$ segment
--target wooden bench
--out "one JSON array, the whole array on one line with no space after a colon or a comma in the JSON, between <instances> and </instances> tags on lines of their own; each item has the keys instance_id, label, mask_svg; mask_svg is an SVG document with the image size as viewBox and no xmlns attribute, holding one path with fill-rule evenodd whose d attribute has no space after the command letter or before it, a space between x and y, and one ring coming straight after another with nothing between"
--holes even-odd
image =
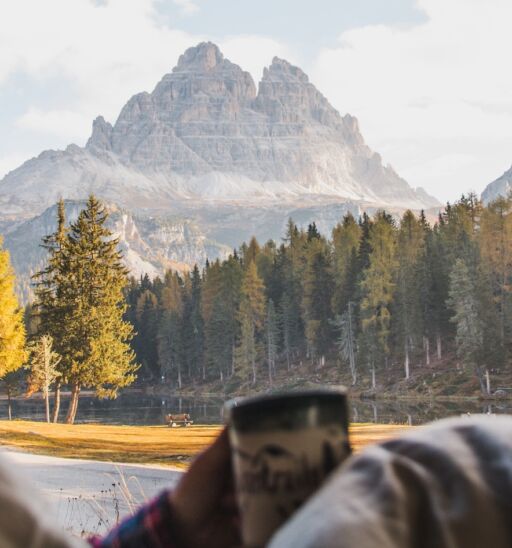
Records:
<instances>
[{"instance_id":1,"label":"wooden bench","mask_svg":"<svg viewBox=\"0 0 512 548\"><path fill-rule=\"evenodd\" d=\"M169 414L165 415L165 424L170 427L174 427L183 426L187 427L194 423L191 419L190 414L186 413L181 414Z\"/></svg>"}]
</instances>

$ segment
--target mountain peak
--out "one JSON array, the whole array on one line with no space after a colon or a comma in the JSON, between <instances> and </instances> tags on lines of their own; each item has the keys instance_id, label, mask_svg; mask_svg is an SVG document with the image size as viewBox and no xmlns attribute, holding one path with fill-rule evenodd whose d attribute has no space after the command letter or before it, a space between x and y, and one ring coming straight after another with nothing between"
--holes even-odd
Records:
<instances>
[{"instance_id":1,"label":"mountain peak","mask_svg":"<svg viewBox=\"0 0 512 548\"><path fill-rule=\"evenodd\" d=\"M86 148L91 149L95 148L97 149L110 150L110 143L113 129L110 123L106 122L103 116L98 116L93 122L92 128L92 132L91 136L87 142Z\"/></svg>"},{"instance_id":2,"label":"mountain peak","mask_svg":"<svg viewBox=\"0 0 512 548\"><path fill-rule=\"evenodd\" d=\"M306 84L309 83L309 77L298 67L293 65L287 61L278 57L274 57L270 66L264 70L263 80L277 81L275 80L288 81L294 81Z\"/></svg>"},{"instance_id":3,"label":"mountain peak","mask_svg":"<svg viewBox=\"0 0 512 548\"><path fill-rule=\"evenodd\" d=\"M190 70L197 71L209 71L220 65L224 62L224 57L218 46L211 42L201 42L196 46L188 48L179 58L177 67L175 67L174 72L186 71Z\"/></svg>"},{"instance_id":4,"label":"mountain peak","mask_svg":"<svg viewBox=\"0 0 512 548\"><path fill-rule=\"evenodd\" d=\"M218 46L210 42L203 42L184 51L175 70L163 77L151 93L145 92L135 95L126 103L113 127L100 116L94 121L92 134L85 148L74 147L58 152L50 152L24 164L0 181L0 217L38 211L55 202L56 197L81 198L92 192L127 208L157 207L163 210L205 201L234 204L249 203L284 204L355 201L377 207L391 206L418 209L437 205L437 200L415 191L391 169L383 165L381 158L366 146L358 128L357 120L349 115L342 117L313 84L302 70L283 59L275 57L265 71L257 92L250 74L224 57Z\"/></svg>"}]
</instances>

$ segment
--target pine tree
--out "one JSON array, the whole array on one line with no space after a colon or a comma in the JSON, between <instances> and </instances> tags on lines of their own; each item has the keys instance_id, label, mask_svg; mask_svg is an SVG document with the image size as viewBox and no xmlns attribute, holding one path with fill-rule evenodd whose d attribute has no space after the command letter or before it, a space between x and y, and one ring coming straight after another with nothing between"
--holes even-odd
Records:
<instances>
[{"instance_id":1,"label":"pine tree","mask_svg":"<svg viewBox=\"0 0 512 548\"><path fill-rule=\"evenodd\" d=\"M283 349L285 353L287 362L287 368L290 369L292 357L298 354L304 348L304 331L302 303L303 299L303 285L304 275L307 264L306 246L307 242L303 233L299 231L296 225L290 219L285 240L289 245L281 249L277 257L276 267L282 280L282 290L279 303L280 326L283 339Z\"/></svg>"},{"instance_id":2,"label":"pine tree","mask_svg":"<svg viewBox=\"0 0 512 548\"><path fill-rule=\"evenodd\" d=\"M485 393L483 378L483 371L481 366L484 337L483 325L479 316L476 285L475 281L471 275L470 270L463 259L457 259L450 276L449 304L453 311L452 321L456 326L456 334L457 354L466 364L474 369L478 377L482 392Z\"/></svg>"},{"instance_id":3,"label":"pine tree","mask_svg":"<svg viewBox=\"0 0 512 548\"><path fill-rule=\"evenodd\" d=\"M179 311L175 309L164 310L161 320L158 335L158 353L161 372L166 377L174 377L178 389L183 388L183 367L184 363L183 356L183 342L181 326L181 319Z\"/></svg>"},{"instance_id":4,"label":"pine tree","mask_svg":"<svg viewBox=\"0 0 512 548\"><path fill-rule=\"evenodd\" d=\"M216 376L222 383L233 374L233 362L235 361L234 350L236 336L234 330L236 322L233 321L232 311L229 303L220 295L215 299L211 316L206 329L208 336L208 377Z\"/></svg>"},{"instance_id":5,"label":"pine tree","mask_svg":"<svg viewBox=\"0 0 512 548\"><path fill-rule=\"evenodd\" d=\"M48 252L48 261L46 267L33 276L36 299L33 309L34 319L38 328L37 334L41 335L48 334L52 337L53 345L56 350L61 356L59 364L59 375L54 385L54 404L52 416L52 422L57 422L60 410L60 394L61 384L67 381L67 375L71 367L71 363L66 350L67 330L67 325L73 309L73 305L65 291L66 281L70 275L69 264L65 257L64 250L67 232L64 200L60 199L58 203L57 216L57 227L55 232L44 237L42 247Z\"/></svg>"},{"instance_id":6,"label":"pine tree","mask_svg":"<svg viewBox=\"0 0 512 548\"><path fill-rule=\"evenodd\" d=\"M441 359L443 354L442 345L444 340L451 339L453 335L453 325L450 321L450 313L446 304L449 298L450 270L452 264L448 262L446 254L446 242L443 236L445 221L441 216L439 223L427 234L425 253L424 274L425 284L428 284L428 289L423 295L423 315L427 336L435 337L437 360Z\"/></svg>"},{"instance_id":7,"label":"pine tree","mask_svg":"<svg viewBox=\"0 0 512 548\"><path fill-rule=\"evenodd\" d=\"M307 234L307 238L308 242L310 242L315 239L319 239L322 237L321 236L316 226L316 222L314 222L308 225Z\"/></svg>"},{"instance_id":8,"label":"pine tree","mask_svg":"<svg viewBox=\"0 0 512 548\"><path fill-rule=\"evenodd\" d=\"M2 241L0 237L0 379L20 368L23 364L26 358L25 343L25 328L23 318L23 310L19 305L18 300L14 292L15 278L10 262L8 251L2 249Z\"/></svg>"},{"instance_id":9,"label":"pine tree","mask_svg":"<svg viewBox=\"0 0 512 548\"><path fill-rule=\"evenodd\" d=\"M164 278L164 285L162 289L161 302L162 314L157 335L158 341L157 347L160 370L162 375L166 377L170 376L174 378L179 389L182 388L186 366L184 352L184 335L182 327L182 322L184 310L184 285L180 276L175 272L171 271L167 271Z\"/></svg>"},{"instance_id":10,"label":"pine tree","mask_svg":"<svg viewBox=\"0 0 512 548\"><path fill-rule=\"evenodd\" d=\"M265 323L265 332L266 354L268 370L269 383L272 385L272 379L276 372L276 363L278 351L278 342L279 335L277 317L275 307L271 298L267 304L266 318Z\"/></svg>"},{"instance_id":11,"label":"pine tree","mask_svg":"<svg viewBox=\"0 0 512 548\"><path fill-rule=\"evenodd\" d=\"M415 347L419 348L424 334L421 295L420 262L423 258L425 245L424 239L425 235L422 225L411 211L406 211L403 215L398 233L398 240L397 251L398 267L396 271L396 286L393 316L394 329L397 341L397 349L403 349L399 354L403 356L404 364L405 378L408 379L410 375L410 366L411 354Z\"/></svg>"},{"instance_id":12,"label":"pine tree","mask_svg":"<svg viewBox=\"0 0 512 548\"><path fill-rule=\"evenodd\" d=\"M141 370L147 377L160 380L161 371L158 366L157 339L160 319L160 309L157 297L150 289L145 289L140 294L135 305L135 314L137 331L132 344L133 348L136 350L138 361L141 365Z\"/></svg>"},{"instance_id":13,"label":"pine tree","mask_svg":"<svg viewBox=\"0 0 512 548\"><path fill-rule=\"evenodd\" d=\"M27 367L29 370L27 395L30 395L35 392L41 391L45 402L45 412L46 422L50 422L49 392L54 382L59 378L60 374L57 368L62 358L53 350L53 338L49 335L44 335L31 343L29 347L29 364Z\"/></svg>"},{"instance_id":14,"label":"pine tree","mask_svg":"<svg viewBox=\"0 0 512 548\"><path fill-rule=\"evenodd\" d=\"M256 382L257 375L256 368L256 361L258 357L258 351L255 325L253 320L249 302L245 299L241 301L239 313L240 333L237 349L236 347L236 359L238 372L244 377L252 375L252 384Z\"/></svg>"},{"instance_id":15,"label":"pine tree","mask_svg":"<svg viewBox=\"0 0 512 548\"><path fill-rule=\"evenodd\" d=\"M386 360L390 353L389 340L391 316L390 309L394 294L395 286L394 280L396 265L396 237L394 224L391 218L385 213L379 213L370 228L368 242L371 249L368 260L368 266L364 272L361 284L362 299L361 304L361 319L362 329L360 346L365 351L360 353L365 357L372 376L372 388L375 388L375 379L376 367Z\"/></svg>"},{"instance_id":16,"label":"pine tree","mask_svg":"<svg viewBox=\"0 0 512 548\"><path fill-rule=\"evenodd\" d=\"M252 260L246 268L241 288L241 298L239 312L239 320L241 328L240 345L243 368L250 362L252 377L253 384L256 382L257 374L256 362L259 354L259 344L264 323L265 313L265 300L263 283L258 274L255 262Z\"/></svg>"},{"instance_id":17,"label":"pine tree","mask_svg":"<svg viewBox=\"0 0 512 548\"><path fill-rule=\"evenodd\" d=\"M255 237L252 237L248 246L244 247L242 250L242 254L243 262L246 267L253 261L257 265L257 260L260 253L261 252L260 247Z\"/></svg>"},{"instance_id":18,"label":"pine tree","mask_svg":"<svg viewBox=\"0 0 512 548\"><path fill-rule=\"evenodd\" d=\"M242 279L244 275L241 262L236 255L232 255L221 265L217 262L210 266L205 272L203 279L202 304L201 308L204 327L205 349L204 365L216 376L222 380L233 375L235 371L235 353L236 343L239 333L239 315ZM204 368L203 379L207 376Z\"/></svg>"},{"instance_id":19,"label":"pine tree","mask_svg":"<svg viewBox=\"0 0 512 548\"><path fill-rule=\"evenodd\" d=\"M195 375L200 376L204 367L204 324L201 312L201 302L202 282L197 264L193 270L190 279L190 288L186 295L186 300L183 313L183 339L185 357L190 376Z\"/></svg>"},{"instance_id":20,"label":"pine tree","mask_svg":"<svg viewBox=\"0 0 512 548\"><path fill-rule=\"evenodd\" d=\"M74 304L66 326L67 334L64 342L65 354L72 364L66 378L71 386L71 397L66 421L73 424L77 411L79 394L82 386L94 388L100 397L115 397L119 388L127 386L135 380L134 354L129 344L133 336L133 327L122 318L126 310L123 291L128 282L126 269L122 264L122 257L117 248L119 242L105 226L108 214L97 199L91 195L84 210L80 213L76 222L71 225L63 251L71 275L63 280L65 299Z\"/></svg>"},{"instance_id":21,"label":"pine tree","mask_svg":"<svg viewBox=\"0 0 512 548\"><path fill-rule=\"evenodd\" d=\"M341 315L337 315L333 323L339 334L336 343L342 360L348 363L352 379L352 385L354 386L357 382L356 351L356 327L354 313L354 303L349 301L345 313Z\"/></svg>"},{"instance_id":22,"label":"pine tree","mask_svg":"<svg viewBox=\"0 0 512 548\"><path fill-rule=\"evenodd\" d=\"M349 301L354 298L355 286L354 280L356 276L354 274L357 267L357 254L360 245L362 233L362 229L350 213L344 217L342 224L338 224L333 230L332 236L333 246L333 259L334 279L335 285L332 304L334 312L339 315L345 312Z\"/></svg>"},{"instance_id":23,"label":"pine tree","mask_svg":"<svg viewBox=\"0 0 512 548\"><path fill-rule=\"evenodd\" d=\"M282 297L280 307L279 322L283 343L283 349L287 363L287 369L290 370L291 366L291 357L298 348L298 343L300 335L299 318L300 320L300 307L298 302L291 297L289 292L285 291Z\"/></svg>"},{"instance_id":24,"label":"pine tree","mask_svg":"<svg viewBox=\"0 0 512 548\"><path fill-rule=\"evenodd\" d=\"M479 234L479 244L481 256L487 267L491 280L495 303L498 312L499 322L498 328L501 344L505 345L506 339L509 340L512 332L512 227L512 195L506 198L501 197L491 203L482 211Z\"/></svg>"},{"instance_id":25,"label":"pine tree","mask_svg":"<svg viewBox=\"0 0 512 548\"><path fill-rule=\"evenodd\" d=\"M306 273L304 278L303 305L305 332L310 352L313 358L318 355L321 365L325 360L325 355L332 340L332 329L330 321L332 317L332 310L331 306L333 289L333 282L329 250L325 242L316 238L311 241Z\"/></svg>"}]
</instances>

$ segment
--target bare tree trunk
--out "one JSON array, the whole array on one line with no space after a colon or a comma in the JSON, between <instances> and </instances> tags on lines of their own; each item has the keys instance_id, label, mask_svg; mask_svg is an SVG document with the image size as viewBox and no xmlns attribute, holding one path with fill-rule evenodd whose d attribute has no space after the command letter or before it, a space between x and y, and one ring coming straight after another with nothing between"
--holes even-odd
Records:
<instances>
[{"instance_id":1,"label":"bare tree trunk","mask_svg":"<svg viewBox=\"0 0 512 548\"><path fill-rule=\"evenodd\" d=\"M437 356L438 360L441 360L442 358L442 350L441 337L439 333L438 333L436 338L437 346Z\"/></svg>"},{"instance_id":2,"label":"bare tree trunk","mask_svg":"<svg viewBox=\"0 0 512 548\"><path fill-rule=\"evenodd\" d=\"M352 422L355 423L359 422L359 419L357 407L353 406L352 409Z\"/></svg>"},{"instance_id":3,"label":"bare tree trunk","mask_svg":"<svg viewBox=\"0 0 512 548\"><path fill-rule=\"evenodd\" d=\"M487 395L491 395L491 388L490 381L490 377L488 369L486 369L485 374L486 385L486 389Z\"/></svg>"},{"instance_id":4,"label":"bare tree trunk","mask_svg":"<svg viewBox=\"0 0 512 548\"><path fill-rule=\"evenodd\" d=\"M409 379L410 375L409 358L409 346L406 340L405 347L405 359L404 363L405 375L405 379Z\"/></svg>"},{"instance_id":5,"label":"bare tree trunk","mask_svg":"<svg viewBox=\"0 0 512 548\"><path fill-rule=\"evenodd\" d=\"M424 343L426 366L430 366L430 341L428 337L423 337Z\"/></svg>"},{"instance_id":6,"label":"bare tree trunk","mask_svg":"<svg viewBox=\"0 0 512 548\"><path fill-rule=\"evenodd\" d=\"M51 419L53 423L57 423L59 417L61 396L60 392L61 388L61 384L58 380L55 384L54 389L54 403L53 407L52 418Z\"/></svg>"},{"instance_id":7,"label":"bare tree trunk","mask_svg":"<svg viewBox=\"0 0 512 548\"><path fill-rule=\"evenodd\" d=\"M49 394L49 390L45 390L44 396L45 400L45 414L46 422L49 423L50 423L50 409Z\"/></svg>"},{"instance_id":8,"label":"bare tree trunk","mask_svg":"<svg viewBox=\"0 0 512 548\"><path fill-rule=\"evenodd\" d=\"M348 342L349 348L349 362L352 379L352 385L354 386L357 381L357 375L355 357L355 353L352 333L353 335L352 318L352 302L350 301L347 308L348 312L349 332Z\"/></svg>"},{"instance_id":9,"label":"bare tree trunk","mask_svg":"<svg viewBox=\"0 0 512 548\"><path fill-rule=\"evenodd\" d=\"M181 389L182 387L182 380L181 369L181 365L178 365L178 388Z\"/></svg>"},{"instance_id":10,"label":"bare tree trunk","mask_svg":"<svg viewBox=\"0 0 512 548\"><path fill-rule=\"evenodd\" d=\"M482 368L478 366L475 367L475 368L477 376L480 386L481 392L483 395L487 395L486 387L484 381L484 376L482 372Z\"/></svg>"},{"instance_id":11,"label":"bare tree trunk","mask_svg":"<svg viewBox=\"0 0 512 548\"><path fill-rule=\"evenodd\" d=\"M267 355L268 369L269 383L272 388L272 371L273 367L272 360L273 359L272 355L271 342L270 337L268 332L267 335L267 341L268 351Z\"/></svg>"},{"instance_id":12,"label":"bare tree trunk","mask_svg":"<svg viewBox=\"0 0 512 548\"><path fill-rule=\"evenodd\" d=\"M80 391L80 387L78 384L74 383L71 390L71 396L70 400L67 414L66 419L66 424L73 424L75 419L78 407L79 395Z\"/></svg>"},{"instance_id":13,"label":"bare tree trunk","mask_svg":"<svg viewBox=\"0 0 512 548\"><path fill-rule=\"evenodd\" d=\"M11 396L11 392L9 388L7 390L8 408L8 420L11 421L12 419L12 409Z\"/></svg>"},{"instance_id":14,"label":"bare tree trunk","mask_svg":"<svg viewBox=\"0 0 512 548\"><path fill-rule=\"evenodd\" d=\"M375 390L376 388L376 380L375 367L373 363L372 365L372 370L371 368L372 378L372 389Z\"/></svg>"}]
</instances>

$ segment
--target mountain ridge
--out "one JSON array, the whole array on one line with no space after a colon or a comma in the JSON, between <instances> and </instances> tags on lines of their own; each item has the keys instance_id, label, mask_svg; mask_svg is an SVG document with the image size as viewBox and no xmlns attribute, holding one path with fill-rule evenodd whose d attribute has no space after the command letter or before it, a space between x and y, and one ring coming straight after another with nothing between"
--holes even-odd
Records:
<instances>
[{"instance_id":1,"label":"mountain ridge","mask_svg":"<svg viewBox=\"0 0 512 548\"><path fill-rule=\"evenodd\" d=\"M72 144L62 150L47 150L25 162L0 180L0 226L7 235L6 244L12 251L33 232L29 221L51 209L59 199L82 201L92 192L112 206L125 211L145 227L150 227L149 218L193 225L197 238L212 242L211 247L176 236L175 246L168 237L161 241L156 236L162 227L154 226L155 236L147 232L144 238L152 244L138 249L138 264L150 263L159 274L169 261L204 262L207 247L215 258L225 252L227 246L239 246L247 235L263 239L280 239L288 215L292 214L306 222L317 221L328 232L344 213L385 208L392 211L435 209L441 204L422 189L414 189L365 144L357 119L349 114L341 115L309 80L305 71L276 56L256 84L249 73L227 59L215 44L206 42L186 50L170 73L164 75L151 92L144 91L133 96L126 102L114 124L99 116L93 121L91 134L84 147ZM28 259L16 268L27 273L33 268ZM125 246L130 244L128 236L123 236ZM19 238L11 237L16 230Z\"/></svg>"},{"instance_id":2,"label":"mountain ridge","mask_svg":"<svg viewBox=\"0 0 512 548\"><path fill-rule=\"evenodd\" d=\"M414 190L365 145L356 118L350 115L341 116L309 80L302 70L277 57L264 71L257 90L250 74L226 59L213 43L202 43L184 53L171 73L165 75L151 92L138 93L128 100L113 126L100 115L94 121L91 135L84 148L71 144L63 151L45 151L6 175L0 183L0 203L4 212L19 216L29 204L39 213L61 198L80 199L92 191L125 207L145 207L156 201L164 205L177 200L203 199L230 202L242 200L282 198L290 201L322 196L326 201L339 199L356 200L374 205L389 205L418 209L438 206L439 202L420 189Z\"/></svg>"},{"instance_id":3,"label":"mountain ridge","mask_svg":"<svg viewBox=\"0 0 512 548\"><path fill-rule=\"evenodd\" d=\"M487 185L483 191L481 195L482 200L486 205L501 196L506 197L512 190L512 166L507 170L499 177Z\"/></svg>"}]
</instances>

